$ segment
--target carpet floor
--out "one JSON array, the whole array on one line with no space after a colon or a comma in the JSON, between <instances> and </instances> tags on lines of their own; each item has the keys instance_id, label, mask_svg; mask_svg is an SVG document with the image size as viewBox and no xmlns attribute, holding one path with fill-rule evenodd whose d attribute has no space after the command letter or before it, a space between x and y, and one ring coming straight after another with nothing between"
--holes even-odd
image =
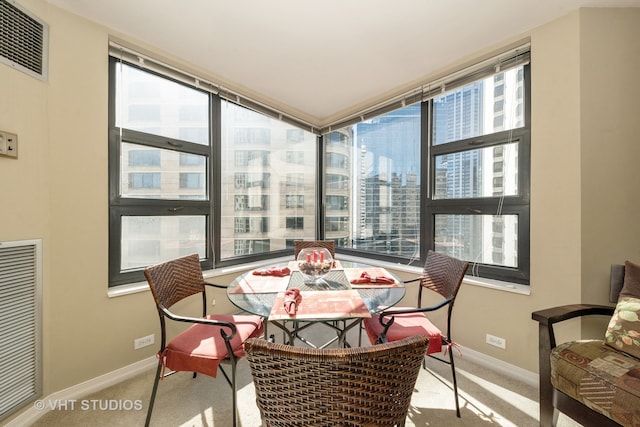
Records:
<instances>
[{"instance_id":1,"label":"carpet floor","mask_svg":"<svg viewBox=\"0 0 640 427\"><path fill-rule=\"evenodd\" d=\"M427 370L422 369L416 384L406 424L408 426L458 426L462 427L491 426L528 427L538 426L538 392L537 388L478 365L465 359L464 354L456 359L461 411L461 418L456 417L449 365L428 360ZM194 379L190 373L176 373L160 382L152 419L151 426L219 427L231 426L231 402L230 389L223 377L215 378L199 375ZM155 371L155 368L78 401L75 407L48 411L33 426L56 427L90 426L94 427L141 426L144 422ZM256 405L250 370L246 360L240 360L238 367L238 410L239 426L256 427L261 425L260 415ZM560 414L557 427L574 427L580 425Z\"/></svg>"}]
</instances>

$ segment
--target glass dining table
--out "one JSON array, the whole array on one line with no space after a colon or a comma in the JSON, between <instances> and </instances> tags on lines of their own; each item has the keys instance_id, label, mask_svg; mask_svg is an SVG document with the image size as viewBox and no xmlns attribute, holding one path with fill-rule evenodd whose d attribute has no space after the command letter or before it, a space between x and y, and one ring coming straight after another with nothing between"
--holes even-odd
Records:
<instances>
[{"instance_id":1,"label":"glass dining table","mask_svg":"<svg viewBox=\"0 0 640 427\"><path fill-rule=\"evenodd\" d=\"M295 261L267 269L262 269L249 271L236 277L227 289L228 299L238 308L246 312L260 316L285 333L285 342L294 345L298 340L314 348L324 348L335 342L342 347L350 346L346 338L347 332L361 324L361 320L396 304L405 296L405 286L397 276L383 268L366 264L339 260L331 270L319 280L311 280L300 271ZM337 335L319 346L300 333L315 325L321 325L333 329ZM294 288L299 290L300 298L294 315L285 310L285 293ZM267 325L265 325L265 336L267 336Z\"/></svg>"}]
</instances>

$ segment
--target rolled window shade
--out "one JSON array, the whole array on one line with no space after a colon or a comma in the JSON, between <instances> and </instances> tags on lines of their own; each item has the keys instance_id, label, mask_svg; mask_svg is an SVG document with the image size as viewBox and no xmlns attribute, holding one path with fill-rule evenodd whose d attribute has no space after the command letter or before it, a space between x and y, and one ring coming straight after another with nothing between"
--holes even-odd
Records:
<instances>
[{"instance_id":1,"label":"rolled window shade","mask_svg":"<svg viewBox=\"0 0 640 427\"><path fill-rule=\"evenodd\" d=\"M479 80L508 70L520 66L527 65L530 61L530 54L529 45L491 59L456 73L450 75L440 80L423 85L423 100L425 101L441 94L442 92L452 90L461 87Z\"/></svg>"},{"instance_id":2,"label":"rolled window shade","mask_svg":"<svg viewBox=\"0 0 640 427\"><path fill-rule=\"evenodd\" d=\"M512 68L525 65L530 62L530 43L523 45L439 79L423 83L418 87L401 95L354 114L325 126L320 130L323 134L376 117L391 111L408 106L417 102L426 101L440 95L444 92L458 88L476 81L508 70Z\"/></svg>"},{"instance_id":3,"label":"rolled window shade","mask_svg":"<svg viewBox=\"0 0 640 427\"><path fill-rule=\"evenodd\" d=\"M109 41L109 55L119 60L185 84L195 88L209 92L229 101L245 107L270 117L290 124L313 133L319 134L318 127L301 119L295 117L289 114L279 111L264 104L242 95L222 86L222 85L208 80L182 70L169 64L163 62L112 41Z\"/></svg>"},{"instance_id":4,"label":"rolled window shade","mask_svg":"<svg viewBox=\"0 0 640 427\"><path fill-rule=\"evenodd\" d=\"M433 81L428 81L413 89L357 112L324 125L311 123L284 112L278 110L237 92L184 71L114 42L110 40L109 47L109 54L115 58L165 76L193 87L213 93L226 100L318 135L322 135L347 126L352 125L413 104L429 100L445 92L518 66L522 66L530 63L530 43L526 43L485 60Z\"/></svg>"}]
</instances>

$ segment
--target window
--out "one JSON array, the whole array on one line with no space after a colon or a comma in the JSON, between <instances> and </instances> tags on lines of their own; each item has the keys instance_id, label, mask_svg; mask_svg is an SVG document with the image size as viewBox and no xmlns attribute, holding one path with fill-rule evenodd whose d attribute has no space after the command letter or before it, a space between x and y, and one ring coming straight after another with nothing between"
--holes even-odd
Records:
<instances>
[{"instance_id":1,"label":"window","mask_svg":"<svg viewBox=\"0 0 640 427\"><path fill-rule=\"evenodd\" d=\"M194 252L211 265L211 250L206 243L210 240L211 198L206 180L212 175L208 169L212 153L209 139L210 95L111 58L110 63L110 96L112 100L110 111L109 163L110 173L110 286L142 280L142 267ZM188 132L189 138L184 138L184 128L202 130L202 132Z\"/></svg>"},{"instance_id":2,"label":"window","mask_svg":"<svg viewBox=\"0 0 640 427\"><path fill-rule=\"evenodd\" d=\"M286 195L285 198L285 208L289 209L296 208L303 208L304 206L304 195Z\"/></svg>"},{"instance_id":3,"label":"window","mask_svg":"<svg viewBox=\"0 0 640 427\"><path fill-rule=\"evenodd\" d=\"M246 239L244 240L234 240L234 255L239 256L256 254L268 252L270 251L270 239Z\"/></svg>"},{"instance_id":4,"label":"window","mask_svg":"<svg viewBox=\"0 0 640 427\"><path fill-rule=\"evenodd\" d=\"M326 237L344 243L343 248L372 257L389 256L398 261L419 255L421 144L421 104L415 104L338 130L325 136L325 194L326 205L324 226Z\"/></svg>"},{"instance_id":5,"label":"window","mask_svg":"<svg viewBox=\"0 0 640 427\"><path fill-rule=\"evenodd\" d=\"M336 240L339 249L355 255L365 253L369 257L421 265L429 248L471 262L470 274L524 284L529 282L529 170L530 136L527 64L497 72L487 72L483 78L467 81L450 90L437 92L423 102L396 109L323 135L325 163L324 180L325 210L324 237Z\"/></svg>"},{"instance_id":6,"label":"window","mask_svg":"<svg viewBox=\"0 0 640 427\"><path fill-rule=\"evenodd\" d=\"M138 172L133 172L129 174L129 185L128 183L130 189L160 189L160 173Z\"/></svg>"},{"instance_id":7,"label":"window","mask_svg":"<svg viewBox=\"0 0 640 427\"><path fill-rule=\"evenodd\" d=\"M304 218L302 217L287 217L286 220L286 228L289 229L304 229Z\"/></svg>"},{"instance_id":8,"label":"window","mask_svg":"<svg viewBox=\"0 0 640 427\"><path fill-rule=\"evenodd\" d=\"M149 64L110 50L109 115L109 286L145 280L142 271L145 266L190 253L198 253L204 268L220 267L289 254L294 240L326 239L335 241L338 250L346 254L422 266L428 249L435 249L471 262L470 275L529 284L530 86L528 47L524 55L512 51L500 66L482 64L468 73L455 74L432 87L426 85L400 102L393 101L323 129L316 135L304 124L240 97L218 94L202 80L189 85L184 74L158 66L142 69ZM244 105L253 105L259 112Z\"/></svg>"},{"instance_id":9,"label":"window","mask_svg":"<svg viewBox=\"0 0 640 427\"><path fill-rule=\"evenodd\" d=\"M271 257L270 252L287 250L286 240L315 239L316 213L311 210L304 212L304 205L315 206L317 195L317 136L286 123L223 100L221 106L220 186L222 200L220 214L220 266L227 262L237 262L237 256ZM247 240L235 221L235 217L258 214L265 219L260 225L251 223L250 233L261 231L265 238ZM268 223L281 225L273 230L268 228ZM286 220L283 214L283 206L288 210Z\"/></svg>"},{"instance_id":10,"label":"window","mask_svg":"<svg viewBox=\"0 0 640 427\"><path fill-rule=\"evenodd\" d=\"M304 164L304 152L298 151L287 151L286 155L286 159L287 163Z\"/></svg>"},{"instance_id":11,"label":"window","mask_svg":"<svg viewBox=\"0 0 640 427\"><path fill-rule=\"evenodd\" d=\"M432 102L430 162L433 166L431 174L433 186L424 206L428 213L426 223L427 237L435 249L470 262L472 273L480 276L528 284L529 274L529 138L528 99L523 95L528 93L527 67L521 66L476 81L433 98Z\"/></svg>"},{"instance_id":12,"label":"window","mask_svg":"<svg viewBox=\"0 0 640 427\"><path fill-rule=\"evenodd\" d=\"M128 151L129 157L129 166L160 166L160 151L152 149L145 149L147 150L139 149L132 149Z\"/></svg>"},{"instance_id":13,"label":"window","mask_svg":"<svg viewBox=\"0 0 640 427\"><path fill-rule=\"evenodd\" d=\"M235 234L252 233L264 233L268 232L268 217L235 217Z\"/></svg>"}]
</instances>

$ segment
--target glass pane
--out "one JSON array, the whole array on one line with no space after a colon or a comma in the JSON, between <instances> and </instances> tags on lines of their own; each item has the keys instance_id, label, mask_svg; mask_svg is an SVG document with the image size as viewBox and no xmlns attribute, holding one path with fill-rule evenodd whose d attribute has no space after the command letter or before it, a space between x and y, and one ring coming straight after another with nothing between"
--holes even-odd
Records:
<instances>
[{"instance_id":1,"label":"glass pane","mask_svg":"<svg viewBox=\"0 0 640 427\"><path fill-rule=\"evenodd\" d=\"M420 140L421 112L419 103L340 130L325 135L325 185L326 199L325 224L326 238L335 240L338 246L352 248L368 252L408 257L416 256L419 252L420 202Z\"/></svg>"},{"instance_id":2,"label":"glass pane","mask_svg":"<svg viewBox=\"0 0 640 427\"><path fill-rule=\"evenodd\" d=\"M122 197L135 198L170 199L186 199L207 200L206 169L206 158L200 155L181 153L175 151L149 147L130 143L122 143L121 162L120 191Z\"/></svg>"},{"instance_id":3,"label":"glass pane","mask_svg":"<svg viewBox=\"0 0 640 427\"><path fill-rule=\"evenodd\" d=\"M518 268L518 215L464 215L446 214L444 215L435 215L435 250L469 262Z\"/></svg>"},{"instance_id":4,"label":"glass pane","mask_svg":"<svg viewBox=\"0 0 640 427\"><path fill-rule=\"evenodd\" d=\"M122 216L121 257L121 267L123 271L141 268L193 253L198 253L201 259L206 257L206 216Z\"/></svg>"},{"instance_id":5,"label":"glass pane","mask_svg":"<svg viewBox=\"0 0 640 427\"><path fill-rule=\"evenodd\" d=\"M524 73L522 67L517 67L443 94L435 98L433 114L434 118L433 145L443 144L448 142L490 134L500 131L518 128L525 125Z\"/></svg>"},{"instance_id":6,"label":"glass pane","mask_svg":"<svg viewBox=\"0 0 640 427\"><path fill-rule=\"evenodd\" d=\"M205 145L209 145L209 107L208 94L203 92L124 64L116 63L116 126Z\"/></svg>"},{"instance_id":7,"label":"glass pane","mask_svg":"<svg viewBox=\"0 0 640 427\"><path fill-rule=\"evenodd\" d=\"M503 145L436 156L435 161L435 179L433 199L451 199L508 196L514 196L518 194L518 142Z\"/></svg>"},{"instance_id":8,"label":"glass pane","mask_svg":"<svg viewBox=\"0 0 640 427\"><path fill-rule=\"evenodd\" d=\"M252 111L229 102L222 101L221 192L222 196L221 219L221 259L227 259L233 257L281 250L291 246L291 240L315 239L316 210L317 136L286 123Z\"/></svg>"}]
</instances>

